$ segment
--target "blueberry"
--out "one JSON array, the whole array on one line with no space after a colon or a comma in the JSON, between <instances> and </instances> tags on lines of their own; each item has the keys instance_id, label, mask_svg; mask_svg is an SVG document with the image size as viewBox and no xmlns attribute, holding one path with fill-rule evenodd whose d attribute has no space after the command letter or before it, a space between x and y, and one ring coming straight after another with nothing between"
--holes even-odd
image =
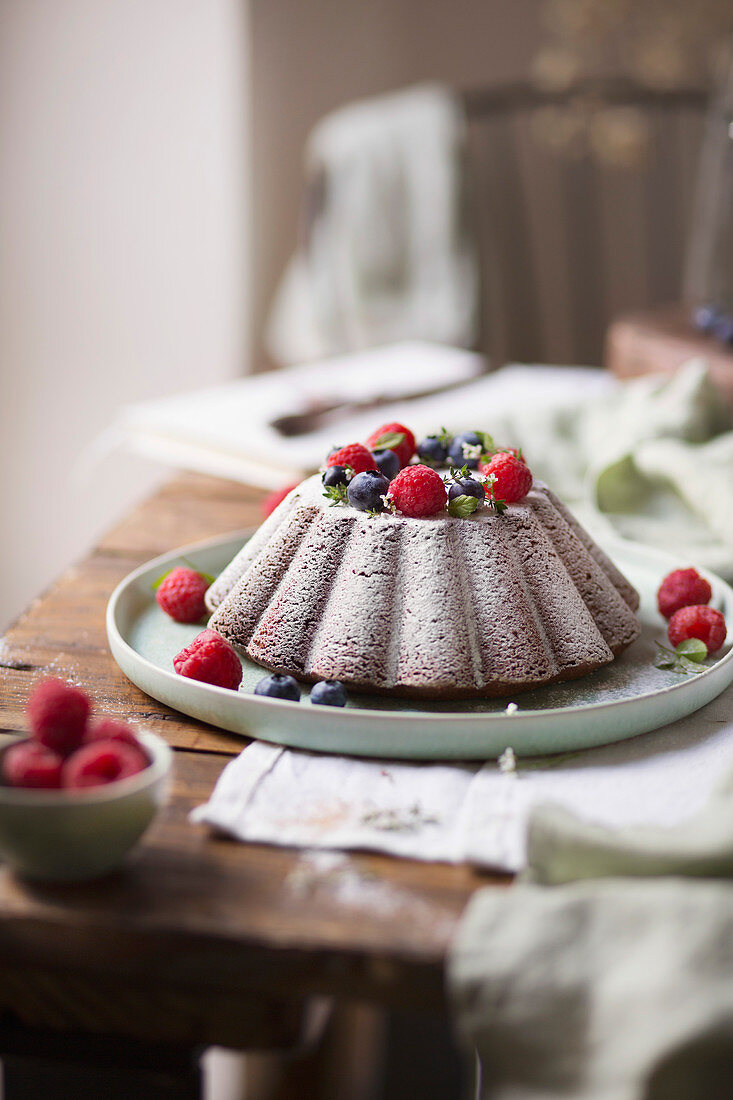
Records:
<instances>
[{"instance_id":1,"label":"blueberry","mask_svg":"<svg viewBox=\"0 0 733 1100\"><path fill-rule=\"evenodd\" d=\"M316 683L311 690L310 699L311 703L322 705L342 707L346 705L347 699L346 690L341 682L324 680Z\"/></svg>"},{"instance_id":2,"label":"blueberry","mask_svg":"<svg viewBox=\"0 0 733 1100\"><path fill-rule=\"evenodd\" d=\"M378 467L380 472L391 481L401 469L401 464L398 455L392 450L387 449L373 452L372 456Z\"/></svg>"},{"instance_id":3,"label":"blueberry","mask_svg":"<svg viewBox=\"0 0 733 1100\"><path fill-rule=\"evenodd\" d=\"M459 469L465 465L470 469L478 468L479 459L477 454L475 458L467 455L464 450L464 445L470 449L476 448L483 449L483 439L475 432L471 431L459 434L454 439L449 449L450 464Z\"/></svg>"},{"instance_id":4,"label":"blueberry","mask_svg":"<svg viewBox=\"0 0 733 1100\"><path fill-rule=\"evenodd\" d=\"M254 694L295 701L300 701L300 689L296 681L292 676L281 674L272 674L261 679L257 684L254 690Z\"/></svg>"},{"instance_id":5,"label":"blueberry","mask_svg":"<svg viewBox=\"0 0 733 1100\"><path fill-rule=\"evenodd\" d=\"M708 303L698 307L693 312L692 320L694 327L704 334L709 334L713 332L716 324L721 320L721 311L717 306Z\"/></svg>"},{"instance_id":6,"label":"blueberry","mask_svg":"<svg viewBox=\"0 0 733 1100\"><path fill-rule=\"evenodd\" d=\"M362 472L354 476L348 486L347 494L349 503L359 511L383 511L385 506L382 497L389 490L389 480L382 474L375 470Z\"/></svg>"},{"instance_id":7,"label":"blueberry","mask_svg":"<svg viewBox=\"0 0 733 1100\"><path fill-rule=\"evenodd\" d=\"M445 466L448 455L448 448L444 442L436 436L428 436L417 445L417 452L420 459L424 464L434 467Z\"/></svg>"},{"instance_id":8,"label":"blueberry","mask_svg":"<svg viewBox=\"0 0 733 1100\"><path fill-rule=\"evenodd\" d=\"M348 482L347 468L343 466L337 465L326 468L322 478L322 482L325 487L332 487L342 485L346 485Z\"/></svg>"},{"instance_id":9,"label":"blueberry","mask_svg":"<svg viewBox=\"0 0 733 1100\"><path fill-rule=\"evenodd\" d=\"M718 317L715 321L712 327L712 334L721 342L729 345L733 344L733 316L726 314Z\"/></svg>"},{"instance_id":10,"label":"blueberry","mask_svg":"<svg viewBox=\"0 0 733 1100\"><path fill-rule=\"evenodd\" d=\"M468 477L455 479L448 490L448 497L449 501L454 499L461 495L477 497L481 502L486 498L483 484L473 478Z\"/></svg>"}]
</instances>

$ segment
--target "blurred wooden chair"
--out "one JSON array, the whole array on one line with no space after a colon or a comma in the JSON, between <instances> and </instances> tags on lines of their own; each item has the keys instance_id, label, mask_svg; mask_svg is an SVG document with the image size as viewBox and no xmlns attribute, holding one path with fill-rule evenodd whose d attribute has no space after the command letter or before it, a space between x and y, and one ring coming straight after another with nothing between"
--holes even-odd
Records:
<instances>
[{"instance_id":1,"label":"blurred wooden chair","mask_svg":"<svg viewBox=\"0 0 733 1100\"><path fill-rule=\"evenodd\" d=\"M482 346L495 366L509 360L601 364L605 328L618 314L681 299L684 259L708 94L696 88L655 91L625 80L586 81L561 92L546 92L527 84L468 92L464 96L468 125L468 159L470 198L477 227L482 281L481 301ZM536 132L549 109L568 108L579 103L632 109L643 118L647 139L642 162L632 167L617 167L582 149L576 155L551 149Z\"/></svg>"}]
</instances>

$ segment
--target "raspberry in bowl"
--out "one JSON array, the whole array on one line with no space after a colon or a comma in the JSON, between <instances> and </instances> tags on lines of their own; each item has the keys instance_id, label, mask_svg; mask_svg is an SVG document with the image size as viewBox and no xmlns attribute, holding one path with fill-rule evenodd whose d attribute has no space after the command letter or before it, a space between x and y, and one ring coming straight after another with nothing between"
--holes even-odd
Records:
<instances>
[{"instance_id":1,"label":"raspberry in bowl","mask_svg":"<svg viewBox=\"0 0 733 1100\"><path fill-rule=\"evenodd\" d=\"M166 797L173 752L162 738L109 717L85 724L79 740L76 719L70 723L63 704L74 704L78 715L78 698L56 687L51 691L48 681L35 690L28 707L31 737L13 742L0 751L0 855L21 877L51 881L75 881L97 877L116 869L145 830ZM48 739L48 730L63 730L66 739L57 736L56 742L64 746L58 751L39 739L39 732Z\"/></svg>"}]
</instances>

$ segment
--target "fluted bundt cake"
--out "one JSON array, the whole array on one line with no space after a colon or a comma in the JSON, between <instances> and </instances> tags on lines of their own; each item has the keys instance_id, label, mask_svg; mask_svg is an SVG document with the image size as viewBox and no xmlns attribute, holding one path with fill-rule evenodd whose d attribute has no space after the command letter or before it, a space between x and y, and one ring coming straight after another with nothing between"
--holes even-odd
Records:
<instances>
[{"instance_id":1,"label":"fluted bundt cake","mask_svg":"<svg viewBox=\"0 0 733 1100\"><path fill-rule=\"evenodd\" d=\"M263 667L308 681L334 679L353 689L439 699L508 695L585 675L609 663L639 635L638 594L551 491L538 482L518 501L501 508L481 507L467 515L441 513L422 519L388 511L374 516L344 500L334 507L318 474L291 492L210 587L206 601L213 614L209 625Z\"/></svg>"}]
</instances>

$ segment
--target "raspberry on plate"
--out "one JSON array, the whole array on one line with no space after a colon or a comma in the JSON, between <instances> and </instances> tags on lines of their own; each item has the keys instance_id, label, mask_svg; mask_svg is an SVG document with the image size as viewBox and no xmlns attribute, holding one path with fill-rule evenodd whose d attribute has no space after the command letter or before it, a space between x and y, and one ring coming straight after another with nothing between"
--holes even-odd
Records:
<instances>
[{"instance_id":1,"label":"raspberry on plate","mask_svg":"<svg viewBox=\"0 0 733 1100\"><path fill-rule=\"evenodd\" d=\"M447 492L442 479L436 471L424 465L418 464L403 468L390 485L388 494L398 511L407 517L418 518L432 515L444 508L447 501Z\"/></svg>"},{"instance_id":2,"label":"raspberry on plate","mask_svg":"<svg viewBox=\"0 0 733 1100\"><path fill-rule=\"evenodd\" d=\"M370 450L361 443L352 443L330 453L326 461L327 467L338 466L348 466L356 473L377 469L376 463Z\"/></svg>"},{"instance_id":3,"label":"raspberry on plate","mask_svg":"<svg viewBox=\"0 0 733 1100\"><path fill-rule=\"evenodd\" d=\"M55 789L61 786L63 758L57 753L36 741L27 740L10 746L2 755L2 779L11 786L32 788Z\"/></svg>"},{"instance_id":4,"label":"raspberry on plate","mask_svg":"<svg viewBox=\"0 0 733 1100\"><path fill-rule=\"evenodd\" d=\"M237 690L242 680L242 666L235 650L224 638L213 630L207 629L197 635L193 641L173 658L173 664L176 672L180 675L217 686Z\"/></svg>"},{"instance_id":5,"label":"raspberry on plate","mask_svg":"<svg viewBox=\"0 0 733 1100\"><path fill-rule=\"evenodd\" d=\"M486 476L495 478L493 485L487 485L487 497L511 503L517 502L524 498L531 488L533 481L531 472L525 462L510 452L499 452L494 454L490 461L481 465L481 472Z\"/></svg>"},{"instance_id":6,"label":"raspberry on plate","mask_svg":"<svg viewBox=\"0 0 733 1100\"><path fill-rule=\"evenodd\" d=\"M673 614L668 624L668 635L671 645L676 648L681 642L691 638L697 638L705 644L709 654L715 653L723 645L727 633L725 620L721 612L705 605L684 606Z\"/></svg>"},{"instance_id":7,"label":"raspberry on plate","mask_svg":"<svg viewBox=\"0 0 733 1100\"><path fill-rule=\"evenodd\" d=\"M116 740L139 747L139 742L134 730L129 724L121 720L108 716L100 719L89 726L84 734L84 743L87 744L102 740Z\"/></svg>"},{"instance_id":8,"label":"raspberry on plate","mask_svg":"<svg viewBox=\"0 0 733 1100\"><path fill-rule=\"evenodd\" d=\"M687 606L708 604L712 595L711 585L693 568L673 570L664 579L657 593L658 608L663 617L669 619L679 609Z\"/></svg>"},{"instance_id":9,"label":"raspberry on plate","mask_svg":"<svg viewBox=\"0 0 733 1100\"><path fill-rule=\"evenodd\" d=\"M261 513L263 518L267 518L279 505L299 483L295 483L269 493L261 503Z\"/></svg>"},{"instance_id":10,"label":"raspberry on plate","mask_svg":"<svg viewBox=\"0 0 733 1100\"><path fill-rule=\"evenodd\" d=\"M144 770L151 763L141 747L110 739L102 740L82 746L64 762L61 778L61 785L65 788L79 789L103 785L135 775Z\"/></svg>"},{"instance_id":11,"label":"raspberry on plate","mask_svg":"<svg viewBox=\"0 0 733 1100\"><path fill-rule=\"evenodd\" d=\"M55 752L65 755L74 750L81 743L90 709L89 699L83 691L61 680L49 679L40 683L30 695L27 706L27 713L32 733L39 742Z\"/></svg>"},{"instance_id":12,"label":"raspberry on plate","mask_svg":"<svg viewBox=\"0 0 733 1100\"><path fill-rule=\"evenodd\" d=\"M193 624L200 621L206 613L205 594L211 582L210 578L190 568L179 566L171 570L159 583L156 590L156 600L161 609L177 622Z\"/></svg>"},{"instance_id":13,"label":"raspberry on plate","mask_svg":"<svg viewBox=\"0 0 733 1100\"><path fill-rule=\"evenodd\" d=\"M407 466L415 452L416 446L415 437L411 430L398 422L384 424L370 435L366 442L370 451L389 449L396 453L402 467ZM397 443L390 441L388 437L401 434L405 439Z\"/></svg>"}]
</instances>

